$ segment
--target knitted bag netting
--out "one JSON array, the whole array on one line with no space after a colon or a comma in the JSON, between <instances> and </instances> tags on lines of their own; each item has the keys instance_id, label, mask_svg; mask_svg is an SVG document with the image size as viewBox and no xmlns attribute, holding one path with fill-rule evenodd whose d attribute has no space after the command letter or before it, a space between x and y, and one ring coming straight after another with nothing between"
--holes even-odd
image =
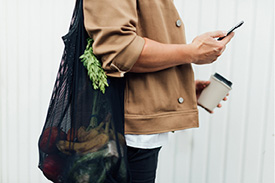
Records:
<instances>
[{"instance_id":1,"label":"knitted bag netting","mask_svg":"<svg viewBox=\"0 0 275 183\"><path fill-rule=\"evenodd\" d=\"M75 183L119 183L128 182L126 155L126 147L124 137L124 94L125 80L122 78L117 78L107 77L108 86L104 93L99 90L94 90L92 82L88 76L87 70L79 58L83 53L87 44L88 35L84 27L83 6L83 0L77 0L75 6L68 33L62 37L65 46L59 69L51 98L45 123L38 142L39 150L39 167L45 176L50 180L54 182Z\"/></svg>"}]
</instances>

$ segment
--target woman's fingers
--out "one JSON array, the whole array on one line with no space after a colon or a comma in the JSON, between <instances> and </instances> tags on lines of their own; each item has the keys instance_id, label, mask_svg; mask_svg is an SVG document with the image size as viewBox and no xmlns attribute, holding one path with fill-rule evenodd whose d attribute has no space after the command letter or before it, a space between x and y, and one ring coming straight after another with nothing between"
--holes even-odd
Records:
<instances>
[{"instance_id":1,"label":"woman's fingers","mask_svg":"<svg viewBox=\"0 0 275 183\"><path fill-rule=\"evenodd\" d=\"M227 97L225 97L224 96L223 101L226 101L227 99ZM226 96L229 96L229 94L228 92Z\"/></svg>"},{"instance_id":2,"label":"woman's fingers","mask_svg":"<svg viewBox=\"0 0 275 183\"><path fill-rule=\"evenodd\" d=\"M210 83L210 81L208 81L196 80L196 86L199 87L204 87L209 85Z\"/></svg>"}]
</instances>

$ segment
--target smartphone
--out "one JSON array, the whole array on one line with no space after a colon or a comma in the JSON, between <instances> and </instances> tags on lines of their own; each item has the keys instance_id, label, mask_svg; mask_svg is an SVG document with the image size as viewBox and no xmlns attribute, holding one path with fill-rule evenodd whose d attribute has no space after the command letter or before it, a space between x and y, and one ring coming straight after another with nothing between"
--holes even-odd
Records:
<instances>
[{"instance_id":1,"label":"smartphone","mask_svg":"<svg viewBox=\"0 0 275 183\"><path fill-rule=\"evenodd\" d=\"M236 26L235 26L230 29L227 33L226 36L221 37L217 39L219 41L226 37L227 36L231 33L236 29L240 27L242 24L243 26L244 21L239 22Z\"/></svg>"}]
</instances>

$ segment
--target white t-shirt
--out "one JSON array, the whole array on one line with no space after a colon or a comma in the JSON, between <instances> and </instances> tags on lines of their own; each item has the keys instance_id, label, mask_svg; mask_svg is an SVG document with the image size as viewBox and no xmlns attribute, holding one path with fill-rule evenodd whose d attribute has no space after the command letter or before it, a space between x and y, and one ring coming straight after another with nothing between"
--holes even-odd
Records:
<instances>
[{"instance_id":1,"label":"white t-shirt","mask_svg":"<svg viewBox=\"0 0 275 183\"><path fill-rule=\"evenodd\" d=\"M160 147L164 145L165 145L168 140L168 132L164 133L154 134L144 135L126 134L125 137L126 142L127 146L138 148L147 149L151 149Z\"/></svg>"}]
</instances>

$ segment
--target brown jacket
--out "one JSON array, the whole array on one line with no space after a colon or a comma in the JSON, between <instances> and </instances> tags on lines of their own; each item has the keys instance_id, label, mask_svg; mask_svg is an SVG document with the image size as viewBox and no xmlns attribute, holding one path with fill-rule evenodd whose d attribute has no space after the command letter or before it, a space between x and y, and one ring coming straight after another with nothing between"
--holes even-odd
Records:
<instances>
[{"instance_id":1,"label":"brown jacket","mask_svg":"<svg viewBox=\"0 0 275 183\"><path fill-rule=\"evenodd\" d=\"M187 64L152 73L127 73L135 63L139 56L144 46L143 36L162 43L186 44L184 26L174 5L172 0L84 0L84 13L85 27L89 34L95 41L93 46L95 54L100 57L103 63L103 67L109 76L120 77L126 76L125 103L125 133L130 134L152 134L185 129L194 127L198 127L198 115L195 91L195 86L192 66Z\"/></svg>"}]
</instances>

